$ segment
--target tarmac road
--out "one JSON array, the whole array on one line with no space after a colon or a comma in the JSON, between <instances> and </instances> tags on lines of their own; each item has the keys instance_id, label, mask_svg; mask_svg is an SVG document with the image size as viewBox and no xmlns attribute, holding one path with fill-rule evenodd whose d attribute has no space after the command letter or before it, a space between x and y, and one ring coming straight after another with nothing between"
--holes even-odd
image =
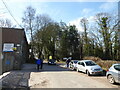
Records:
<instances>
[{"instance_id":1,"label":"tarmac road","mask_svg":"<svg viewBox=\"0 0 120 90\"><path fill-rule=\"evenodd\" d=\"M29 84L30 88L118 88L118 85L113 85L108 82L106 78L106 76L87 76L86 74L74 71L71 70L64 67L66 65L50 65L44 64L43 70L42 70L39 72L32 72L30 76Z\"/></svg>"},{"instance_id":2,"label":"tarmac road","mask_svg":"<svg viewBox=\"0 0 120 90\"><path fill-rule=\"evenodd\" d=\"M43 69L38 71L36 69L36 65L34 64L24 64L22 70L11 71L5 76L0 79L1 82L2 80L3 86L3 87L14 88L30 88L28 89L37 88L118 88L119 85L113 85L108 82L105 76L87 76L86 74L79 72L73 71L67 68L65 68L65 65L57 64L59 65L51 65L45 64L43 65Z\"/></svg>"}]
</instances>

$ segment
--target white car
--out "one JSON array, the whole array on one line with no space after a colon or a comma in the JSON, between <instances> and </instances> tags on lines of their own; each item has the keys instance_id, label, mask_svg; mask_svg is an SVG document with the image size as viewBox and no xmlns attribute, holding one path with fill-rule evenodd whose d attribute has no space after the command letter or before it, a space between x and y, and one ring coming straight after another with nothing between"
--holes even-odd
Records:
<instances>
[{"instance_id":1,"label":"white car","mask_svg":"<svg viewBox=\"0 0 120 90\"><path fill-rule=\"evenodd\" d=\"M78 60L71 60L71 62L69 64L69 68L73 69L71 70L76 70L76 67Z\"/></svg>"},{"instance_id":2,"label":"white car","mask_svg":"<svg viewBox=\"0 0 120 90\"><path fill-rule=\"evenodd\" d=\"M61 59L64 61L65 61L69 58L64 57L66 58Z\"/></svg>"},{"instance_id":3,"label":"white car","mask_svg":"<svg viewBox=\"0 0 120 90\"><path fill-rule=\"evenodd\" d=\"M103 70L103 69L93 61L91 60L82 60L77 62L77 67L76 65L78 73L80 71L86 73L88 76L97 74L101 74L102 76Z\"/></svg>"}]
</instances>

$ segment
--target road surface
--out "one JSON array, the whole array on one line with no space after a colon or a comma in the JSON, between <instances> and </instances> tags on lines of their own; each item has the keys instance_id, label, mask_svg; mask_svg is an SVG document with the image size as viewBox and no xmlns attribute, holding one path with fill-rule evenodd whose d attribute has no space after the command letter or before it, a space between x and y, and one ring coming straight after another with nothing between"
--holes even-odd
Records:
<instances>
[{"instance_id":1,"label":"road surface","mask_svg":"<svg viewBox=\"0 0 120 90\"><path fill-rule=\"evenodd\" d=\"M38 71L36 69L36 65L34 64L24 64L22 70L18 71L13 71L9 72L12 74L9 74L5 77L3 79L3 85L4 87L7 86L7 83L11 83L9 85L9 87L21 87L38 88L117 88L120 86L118 85L113 85L108 82L105 76L87 76L86 74L79 72L73 71L64 67L64 65L49 65L45 64L43 65L43 69ZM12 84L10 80L14 81L12 82Z\"/></svg>"}]
</instances>

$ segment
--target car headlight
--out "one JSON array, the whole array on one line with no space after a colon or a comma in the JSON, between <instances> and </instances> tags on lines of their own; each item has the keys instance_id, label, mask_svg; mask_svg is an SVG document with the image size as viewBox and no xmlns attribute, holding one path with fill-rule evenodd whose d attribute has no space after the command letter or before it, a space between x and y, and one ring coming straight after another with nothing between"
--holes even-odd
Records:
<instances>
[{"instance_id":1,"label":"car headlight","mask_svg":"<svg viewBox=\"0 0 120 90\"><path fill-rule=\"evenodd\" d=\"M94 70L92 67L91 70Z\"/></svg>"}]
</instances>

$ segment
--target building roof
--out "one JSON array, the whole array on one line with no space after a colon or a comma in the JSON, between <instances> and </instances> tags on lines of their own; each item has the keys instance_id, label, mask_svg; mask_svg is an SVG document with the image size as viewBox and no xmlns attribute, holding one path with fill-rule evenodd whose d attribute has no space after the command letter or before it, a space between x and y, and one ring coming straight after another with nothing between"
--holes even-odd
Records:
<instances>
[{"instance_id":1,"label":"building roof","mask_svg":"<svg viewBox=\"0 0 120 90\"><path fill-rule=\"evenodd\" d=\"M27 44L27 40L24 29L14 28L1 28L2 32L2 43L8 43L21 44L21 42L24 40Z\"/></svg>"}]
</instances>

